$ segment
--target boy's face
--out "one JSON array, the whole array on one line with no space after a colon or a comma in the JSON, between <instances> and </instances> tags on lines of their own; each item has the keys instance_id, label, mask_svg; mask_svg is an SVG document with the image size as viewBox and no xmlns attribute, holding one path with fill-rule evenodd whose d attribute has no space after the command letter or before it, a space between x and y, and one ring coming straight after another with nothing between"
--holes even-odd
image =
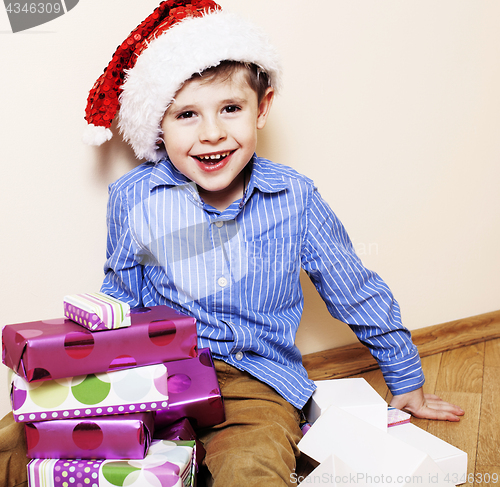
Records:
<instances>
[{"instance_id":1,"label":"boy's face","mask_svg":"<svg viewBox=\"0 0 500 487\"><path fill-rule=\"evenodd\" d=\"M255 91L249 87L244 70L238 70L228 79L208 82L198 78L186 82L176 95L175 99L166 112L161 125L164 134L163 138L167 152L171 161L178 170L198 185L199 192L205 202L219 209L223 209L243 195L243 170L255 152L257 141L257 130L264 128L273 98L274 92L270 87L259 105Z\"/></svg>"}]
</instances>

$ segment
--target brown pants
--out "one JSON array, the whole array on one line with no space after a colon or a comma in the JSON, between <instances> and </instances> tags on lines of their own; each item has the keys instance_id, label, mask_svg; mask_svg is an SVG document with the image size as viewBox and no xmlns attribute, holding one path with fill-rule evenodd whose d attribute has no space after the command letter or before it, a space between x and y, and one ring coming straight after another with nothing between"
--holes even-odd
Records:
<instances>
[{"instance_id":1,"label":"brown pants","mask_svg":"<svg viewBox=\"0 0 500 487\"><path fill-rule=\"evenodd\" d=\"M216 487L263 487L282 487L295 484L293 474L300 451L296 446L302 435L299 425L300 419L299 412L273 389L245 372L240 371L224 362L216 360L215 365L224 402L226 421L220 425L199 433L207 453L205 461L212 477L207 484Z\"/></svg>"},{"instance_id":2,"label":"brown pants","mask_svg":"<svg viewBox=\"0 0 500 487\"><path fill-rule=\"evenodd\" d=\"M24 424L14 422L12 413L10 413L0 420L0 487L23 487L27 485L27 471L26 466L29 460L26 455L26 446L24 428Z\"/></svg>"}]
</instances>

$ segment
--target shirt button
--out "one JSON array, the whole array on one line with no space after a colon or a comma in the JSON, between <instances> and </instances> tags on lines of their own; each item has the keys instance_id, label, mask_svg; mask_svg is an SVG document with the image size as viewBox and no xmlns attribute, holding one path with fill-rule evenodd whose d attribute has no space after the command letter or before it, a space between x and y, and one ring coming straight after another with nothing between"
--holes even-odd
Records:
<instances>
[{"instance_id":1,"label":"shirt button","mask_svg":"<svg viewBox=\"0 0 500 487\"><path fill-rule=\"evenodd\" d=\"M242 360L244 355L243 356L243 352L240 351L235 354L235 356L236 360L240 361Z\"/></svg>"},{"instance_id":2,"label":"shirt button","mask_svg":"<svg viewBox=\"0 0 500 487\"><path fill-rule=\"evenodd\" d=\"M224 277L220 277L217 281L220 287L226 287L228 283L227 279Z\"/></svg>"},{"instance_id":3,"label":"shirt button","mask_svg":"<svg viewBox=\"0 0 500 487\"><path fill-rule=\"evenodd\" d=\"M224 222L222 221L219 221L215 222L215 225L219 228L221 228L224 224Z\"/></svg>"}]
</instances>

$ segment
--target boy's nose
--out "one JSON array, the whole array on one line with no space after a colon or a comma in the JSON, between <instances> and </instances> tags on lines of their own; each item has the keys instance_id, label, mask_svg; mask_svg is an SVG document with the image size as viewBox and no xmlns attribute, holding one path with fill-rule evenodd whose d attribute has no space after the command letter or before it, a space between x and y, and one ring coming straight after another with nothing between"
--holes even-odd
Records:
<instances>
[{"instance_id":1,"label":"boy's nose","mask_svg":"<svg viewBox=\"0 0 500 487\"><path fill-rule=\"evenodd\" d=\"M223 125L220 121L213 119L204 121L204 122L200 128L200 140L204 142L215 143L226 138L226 133L225 129Z\"/></svg>"}]
</instances>

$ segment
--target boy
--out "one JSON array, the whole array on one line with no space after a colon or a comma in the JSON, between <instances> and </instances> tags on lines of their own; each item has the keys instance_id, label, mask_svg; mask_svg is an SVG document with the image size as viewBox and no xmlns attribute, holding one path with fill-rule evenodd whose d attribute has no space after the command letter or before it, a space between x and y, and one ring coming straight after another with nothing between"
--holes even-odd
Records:
<instances>
[{"instance_id":1,"label":"boy","mask_svg":"<svg viewBox=\"0 0 500 487\"><path fill-rule=\"evenodd\" d=\"M279 82L280 73L276 55L261 32L238 17L226 13L211 1L165 2L133 32L121 46L91 92L86 116L94 143L101 143L110 137L110 123L119 107L119 126L138 157L149 160L114 183L110 189L106 276L101 290L135 306L167 304L197 318L199 347L211 348L225 404L226 422L199 434L207 450L206 463L216 486L291 486L300 437L299 412L314 391L294 342L303 306L299 277L301 267L308 273L333 316L349 324L374 355L394 396L392 406L409 409L417 417L456 420L464 411L433 396L424 396L421 388L424 380L418 355L407 330L401 325L398 306L384 281L362 266L343 227L309 180L291 169L255 156L257 132L265 126Z\"/></svg>"}]
</instances>

